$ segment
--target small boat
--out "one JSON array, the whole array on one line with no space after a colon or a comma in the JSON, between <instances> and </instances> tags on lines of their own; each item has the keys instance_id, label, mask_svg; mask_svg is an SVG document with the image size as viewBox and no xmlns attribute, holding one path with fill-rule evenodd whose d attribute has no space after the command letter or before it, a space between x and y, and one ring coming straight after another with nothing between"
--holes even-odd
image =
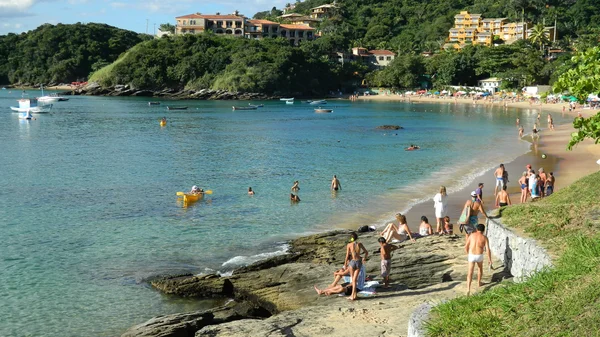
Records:
<instances>
[{"instance_id":1,"label":"small boat","mask_svg":"<svg viewBox=\"0 0 600 337\"><path fill-rule=\"evenodd\" d=\"M183 202L185 203L198 201L199 199L203 197L203 194L193 194L185 193L183 196Z\"/></svg>"},{"instance_id":2,"label":"small boat","mask_svg":"<svg viewBox=\"0 0 600 337\"><path fill-rule=\"evenodd\" d=\"M314 109L314 112L317 113L331 113L334 111L331 109L322 109L319 107L318 109Z\"/></svg>"},{"instance_id":3,"label":"small boat","mask_svg":"<svg viewBox=\"0 0 600 337\"><path fill-rule=\"evenodd\" d=\"M167 106L167 110L171 111L172 110L186 110L189 108L186 106Z\"/></svg>"},{"instance_id":4,"label":"small boat","mask_svg":"<svg viewBox=\"0 0 600 337\"><path fill-rule=\"evenodd\" d=\"M263 107L264 107L264 104L255 105L250 103L247 104L252 107L258 107L256 108Z\"/></svg>"},{"instance_id":5,"label":"small boat","mask_svg":"<svg viewBox=\"0 0 600 337\"><path fill-rule=\"evenodd\" d=\"M54 103L58 101L59 101L60 97L58 95L54 94L48 95L44 95L43 85L41 88L42 96L37 98L37 100L41 103L45 104Z\"/></svg>"},{"instance_id":6,"label":"small boat","mask_svg":"<svg viewBox=\"0 0 600 337\"><path fill-rule=\"evenodd\" d=\"M159 102L148 102L148 105L151 106L156 106L162 104Z\"/></svg>"},{"instance_id":7,"label":"small boat","mask_svg":"<svg viewBox=\"0 0 600 337\"><path fill-rule=\"evenodd\" d=\"M51 104L42 105L38 105L38 99L27 99L23 98L23 99L18 100L19 104L19 107L15 107L11 106L11 110L18 112L40 113L49 112L53 105Z\"/></svg>"},{"instance_id":8,"label":"small boat","mask_svg":"<svg viewBox=\"0 0 600 337\"><path fill-rule=\"evenodd\" d=\"M294 101L292 100L288 101L285 101L286 104L294 104Z\"/></svg>"},{"instance_id":9,"label":"small boat","mask_svg":"<svg viewBox=\"0 0 600 337\"><path fill-rule=\"evenodd\" d=\"M257 106L234 106L233 105L232 110L256 110L257 108Z\"/></svg>"},{"instance_id":10,"label":"small boat","mask_svg":"<svg viewBox=\"0 0 600 337\"><path fill-rule=\"evenodd\" d=\"M324 100L320 100L318 101L308 101L309 104L314 105L324 105L328 103Z\"/></svg>"},{"instance_id":11,"label":"small boat","mask_svg":"<svg viewBox=\"0 0 600 337\"><path fill-rule=\"evenodd\" d=\"M292 101L295 99L293 98L280 98L280 101Z\"/></svg>"},{"instance_id":12,"label":"small boat","mask_svg":"<svg viewBox=\"0 0 600 337\"><path fill-rule=\"evenodd\" d=\"M59 97L58 101L68 101L69 99L70 98Z\"/></svg>"}]
</instances>

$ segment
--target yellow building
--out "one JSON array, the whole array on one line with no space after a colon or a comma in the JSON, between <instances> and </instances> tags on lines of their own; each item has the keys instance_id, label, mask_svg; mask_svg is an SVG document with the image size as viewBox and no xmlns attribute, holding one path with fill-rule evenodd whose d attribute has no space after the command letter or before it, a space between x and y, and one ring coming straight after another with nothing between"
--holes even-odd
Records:
<instances>
[{"instance_id":1,"label":"yellow building","mask_svg":"<svg viewBox=\"0 0 600 337\"><path fill-rule=\"evenodd\" d=\"M333 16L334 12L337 7L334 2L334 4L327 4L323 5L313 8L311 8L311 11L310 18L317 19L324 19Z\"/></svg>"},{"instance_id":2,"label":"yellow building","mask_svg":"<svg viewBox=\"0 0 600 337\"><path fill-rule=\"evenodd\" d=\"M506 43L511 43L517 40L526 38L527 34L528 24L523 22L510 22L505 18L489 18L483 19L480 14L471 14L466 11L462 11L455 16L454 27L449 30L448 42L443 47L447 49L452 48L459 49L468 44L491 46L495 36L501 39Z\"/></svg>"}]
</instances>

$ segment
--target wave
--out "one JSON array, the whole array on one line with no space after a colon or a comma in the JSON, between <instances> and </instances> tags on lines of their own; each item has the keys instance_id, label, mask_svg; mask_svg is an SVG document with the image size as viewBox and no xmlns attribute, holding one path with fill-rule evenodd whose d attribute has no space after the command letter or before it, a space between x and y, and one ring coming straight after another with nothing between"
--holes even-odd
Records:
<instances>
[{"instance_id":1,"label":"wave","mask_svg":"<svg viewBox=\"0 0 600 337\"><path fill-rule=\"evenodd\" d=\"M255 255L247 256L239 255L241 256L236 256L224 262L221 266L222 269L217 272L223 276L230 276L234 269L249 265L256 262L277 256L287 254L290 248L289 244L283 244L279 246L277 250L268 252L260 253Z\"/></svg>"}]
</instances>

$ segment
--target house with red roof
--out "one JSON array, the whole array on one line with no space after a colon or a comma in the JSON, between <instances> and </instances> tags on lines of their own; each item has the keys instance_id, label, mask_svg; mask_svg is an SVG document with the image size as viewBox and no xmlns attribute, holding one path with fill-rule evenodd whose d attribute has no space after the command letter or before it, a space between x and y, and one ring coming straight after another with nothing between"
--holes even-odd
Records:
<instances>
[{"instance_id":1,"label":"house with red roof","mask_svg":"<svg viewBox=\"0 0 600 337\"><path fill-rule=\"evenodd\" d=\"M365 48L360 47L352 48L352 59L356 60L359 59L373 68L382 68L388 66L392 62L396 55L396 54L391 51L387 50L368 50Z\"/></svg>"}]
</instances>

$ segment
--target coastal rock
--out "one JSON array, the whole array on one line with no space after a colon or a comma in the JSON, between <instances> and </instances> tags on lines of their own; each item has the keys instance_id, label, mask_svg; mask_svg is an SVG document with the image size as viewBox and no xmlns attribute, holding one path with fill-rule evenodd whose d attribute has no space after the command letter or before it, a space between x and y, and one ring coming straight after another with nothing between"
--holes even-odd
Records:
<instances>
[{"instance_id":1,"label":"coastal rock","mask_svg":"<svg viewBox=\"0 0 600 337\"><path fill-rule=\"evenodd\" d=\"M208 310L186 313L161 316L153 318L141 324L132 327L122 334L122 337L189 337L194 336L196 332L206 326L216 324L220 324L242 319L265 318L265 311L246 305L237 303L232 301L224 306Z\"/></svg>"},{"instance_id":2,"label":"coastal rock","mask_svg":"<svg viewBox=\"0 0 600 337\"><path fill-rule=\"evenodd\" d=\"M380 125L382 126L378 126L377 129L388 130L396 130L403 129L403 127L396 125Z\"/></svg>"}]
</instances>

